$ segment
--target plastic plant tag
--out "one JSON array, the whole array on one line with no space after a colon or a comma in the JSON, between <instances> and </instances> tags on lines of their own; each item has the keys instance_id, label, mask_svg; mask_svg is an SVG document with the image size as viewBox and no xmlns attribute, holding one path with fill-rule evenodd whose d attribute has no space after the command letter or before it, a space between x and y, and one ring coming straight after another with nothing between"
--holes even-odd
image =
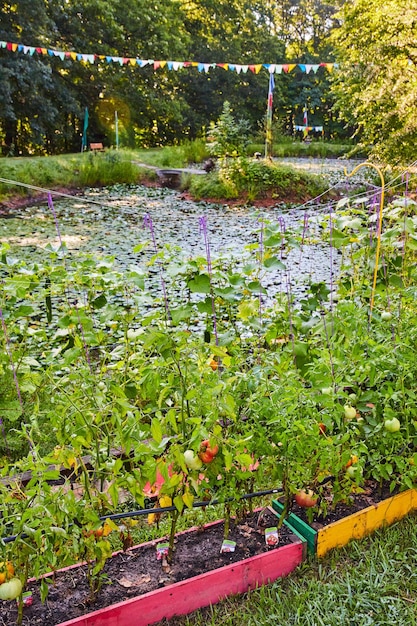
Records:
<instances>
[{"instance_id":1,"label":"plastic plant tag","mask_svg":"<svg viewBox=\"0 0 417 626\"><path fill-rule=\"evenodd\" d=\"M272 547L274 547L278 545L279 541L278 531L277 527L272 527L270 528L266 528L265 531L265 539L267 546Z\"/></svg>"},{"instance_id":2,"label":"plastic plant tag","mask_svg":"<svg viewBox=\"0 0 417 626\"><path fill-rule=\"evenodd\" d=\"M32 592L28 591L22 594L23 605L26 606L31 606L33 602L33 599Z\"/></svg>"},{"instance_id":3,"label":"plastic plant tag","mask_svg":"<svg viewBox=\"0 0 417 626\"><path fill-rule=\"evenodd\" d=\"M221 553L230 553L235 551L236 543L236 542L229 540L224 540L221 547L220 552Z\"/></svg>"},{"instance_id":4,"label":"plastic plant tag","mask_svg":"<svg viewBox=\"0 0 417 626\"><path fill-rule=\"evenodd\" d=\"M167 556L169 552L169 544L167 541L166 543L162 543L158 544L156 549L157 551L157 560L160 560Z\"/></svg>"}]
</instances>

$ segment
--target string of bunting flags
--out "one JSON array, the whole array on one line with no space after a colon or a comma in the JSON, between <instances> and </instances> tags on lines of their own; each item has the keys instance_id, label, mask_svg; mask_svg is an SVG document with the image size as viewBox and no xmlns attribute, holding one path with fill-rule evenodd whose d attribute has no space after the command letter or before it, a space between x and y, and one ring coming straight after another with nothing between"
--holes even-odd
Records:
<instances>
[{"instance_id":1,"label":"string of bunting flags","mask_svg":"<svg viewBox=\"0 0 417 626\"><path fill-rule=\"evenodd\" d=\"M313 64L299 63L272 64L268 63L253 64L219 63L206 63L194 61L172 61L134 58L95 54L89 54L51 49L43 47L28 46L23 44L4 41L0 41L0 49L31 55L35 54L59 58L63 61L70 60L93 64L100 62L117 63L122 66L127 65L143 67L150 66L155 70L165 68L176 71L188 67L196 67L199 72L208 72L211 68L219 67L225 70L237 72L237 74L251 72L257 74L264 68L271 74L289 73L296 68L305 73L317 73L320 68L324 68L331 72L339 64L323 62Z\"/></svg>"}]
</instances>

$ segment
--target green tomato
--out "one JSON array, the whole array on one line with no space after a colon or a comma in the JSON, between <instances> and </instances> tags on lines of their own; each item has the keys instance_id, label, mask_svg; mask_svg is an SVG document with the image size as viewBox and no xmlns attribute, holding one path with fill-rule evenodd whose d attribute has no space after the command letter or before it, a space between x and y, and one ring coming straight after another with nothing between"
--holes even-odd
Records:
<instances>
[{"instance_id":1,"label":"green tomato","mask_svg":"<svg viewBox=\"0 0 417 626\"><path fill-rule=\"evenodd\" d=\"M356 408L353 407L349 405L344 405L344 409L345 417L346 419L350 420L356 417Z\"/></svg>"},{"instance_id":2,"label":"green tomato","mask_svg":"<svg viewBox=\"0 0 417 626\"><path fill-rule=\"evenodd\" d=\"M391 419L386 419L384 423L384 427L387 432L394 433L398 431L399 431L401 425L399 420L395 417Z\"/></svg>"},{"instance_id":3,"label":"green tomato","mask_svg":"<svg viewBox=\"0 0 417 626\"><path fill-rule=\"evenodd\" d=\"M361 469L360 467L355 465L351 465L346 469L346 473L348 477L352 480L358 479L361 475Z\"/></svg>"},{"instance_id":4,"label":"green tomato","mask_svg":"<svg viewBox=\"0 0 417 626\"><path fill-rule=\"evenodd\" d=\"M392 319L392 313L388 311L383 311L381 314L381 320L386 321L388 321Z\"/></svg>"},{"instance_id":5,"label":"green tomato","mask_svg":"<svg viewBox=\"0 0 417 626\"><path fill-rule=\"evenodd\" d=\"M186 450L184 454L184 460L187 467L192 470L198 470L202 467L203 463L199 457L195 454L193 450Z\"/></svg>"},{"instance_id":6,"label":"green tomato","mask_svg":"<svg viewBox=\"0 0 417 626\"><path fill-rule=\"evenodd\" d=\"M21 594L22 590L22 584L19 578L11 578L10 580L0 585L0 600L13 600L17 598Z\"/></svg>"}]
</instances>

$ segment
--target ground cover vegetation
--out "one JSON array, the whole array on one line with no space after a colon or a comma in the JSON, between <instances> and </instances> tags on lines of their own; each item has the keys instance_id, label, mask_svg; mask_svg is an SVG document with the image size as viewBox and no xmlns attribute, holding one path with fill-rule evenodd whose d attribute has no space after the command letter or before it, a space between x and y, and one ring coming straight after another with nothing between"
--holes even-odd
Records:
<instances>
[{"instance_id":1,"label":"ground cover vegetation","mask_svg":"<svg viewBox=\"0 0 417 626\"><path fill-rule=\"evenodd\" d=\"M141 0L107 3L102 0L91 2L52 2L19 0L0 8L0 39L5 42L95 55L150 59L196 61L204 63L305 63L337 62L340 68L331 73L324 70L276 74L274 94L274 127L277 134L293 135L295 125L303 124L303 109L307 108L310 126L324 126L325 136L344 140L354 135L356 143L386 159L405 163L411 159L416 130L412 104L415 100L415 39L412 32L417 12L411 0L387 3L376 0L370 4L355 2L326 3L307 0L300 2L227 2L168 0L163 6L147 4ZM88 141L101 142L106 146L116 145L115 110L118 114L118 139L122 147L133 148L172 144L207 136L221 113L224 101L228 100L235 115L247 121L253 134L264 129L268 86L268 71L239 73L216 67L206 73L190 66L178 72L162 67L156 70L149 64L144 67L101 62L93 64L49 55L29 54L2 47L0 51L1 80L0 99L0 137L3 155L70 153L80 150L86 106L89 112Z\"/></svg>"},{"instance_id":2,"label":"ground cover vegetation","mask_svg":"<svg viewBox=\"0 0 417 626\"><path fill-rule=\"evenodd\" d=\"M174 534L179 523L187 523L195 501L218 500L225 520L242 512L247 494L270 486L280 489L287 509L300 491L308 490L322 513L351 498L370 478L394 491L415 486L417 467L417 435L415 381L415 252L417 244L416 202L410 197L411 182L407 177L398 196L378 215L378 193L341 201L328 212L294 230L260 216L253 241L235 261L228 255L211 258L207 220L199 219L206 254L195 258L173 246L156 249L152 220L146 219L149 240L140 241L134 250L139 262L121 274L112 258L70 253L61 242L57 223L57 246L49 246L42 256L20 258L4 244L1 251L1 438L1 514L2 558L14 567L5 574L5 585L16 578L24 588L28 576L51 571L78 560L88 561L91 596L97 594L103 582L101 571L113 548L130 545L131 527L111 516L145 506L148 495L156 497L156 511L146 511L148 523L156 523L162 507L169 518L169 559L175 559ZM340 276L330 275L330 283L309 283L306 295L297 302L292 295L287 253L313 242L327 242L332 254L341 256ZM283 286L271 304L263 284L271 271L282 272ZM67 472L62 484L50 483L60 477L60 467ZM22 472L32 472L24 485L18 477ZM43 598L47 595L48 581L43 581ZM137 526L144 532L144 514Z\"/></svg>"},{"instance_id":3,"label":"ground cover vegetation","mask_svg":"<svg viewBox=\"0 0 417 626\"><path fill-rule=\"evenodd\" d=\"M100 187L117 184L142 184L155 185L160 183L155 169L173 168L202 167L210 157L210 145L200 139L177 146L137 151L122 149L96 153L91 152L47 157L22 157L3 160L0 183L0 202L7 213L16 204L29 203L36 198L42 199L50 189L62 193L78 193L88 187ZM292 168L279 163L254 159L251 145L247 145L244 151L228 156L230 144L226 143L222 156L213 160L213 171L205 177L184 172L181 179L181 189L190 191L194 198L229 199L237 199L243 203L271 196L277 200L300 201L307 198L313 198L326 188L326 178L296 171ZM306 151L301 143L283 144L281 152L287 154L286 147L289 146L288 153L297 154L296 147L301 147L300 152L305 155ZM331 155L334 149L349 151L349 146L327 144ZM323 142L321 152L326 154L326 144Z\"/></svg>"}]
</instances>

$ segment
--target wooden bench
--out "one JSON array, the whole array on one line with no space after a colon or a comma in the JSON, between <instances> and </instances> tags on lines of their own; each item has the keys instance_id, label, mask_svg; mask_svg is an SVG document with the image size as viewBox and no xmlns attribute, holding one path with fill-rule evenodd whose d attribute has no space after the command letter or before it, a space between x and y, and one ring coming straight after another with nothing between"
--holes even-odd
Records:
<instances>
[{"instance_id":1,"label":"wooden bench","mask_svg":"<svg viewBox=\"0 0 417 626\"><path fill-rule=\"evenodd\" d=\"M90 143L90 150L93 151L104 151L104 148L102 143Z\"/></svg>"}]
</instances>

